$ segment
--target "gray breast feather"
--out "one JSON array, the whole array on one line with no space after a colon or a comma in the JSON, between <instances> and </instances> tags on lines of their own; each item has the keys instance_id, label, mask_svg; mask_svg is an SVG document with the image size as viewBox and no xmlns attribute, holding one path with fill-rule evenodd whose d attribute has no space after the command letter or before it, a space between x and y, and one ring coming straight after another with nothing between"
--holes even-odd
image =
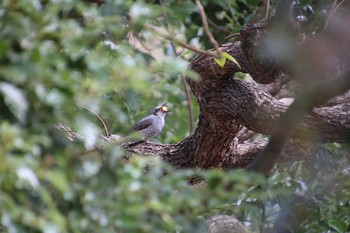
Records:
<instances>
[{"instance_id":1,"label":"gray breast feather","mask_svg":"<svg viewBox=\"0 0 350 233\"><path fill-rule=\"evenodd\" d=\"M142 132L144 136L144 140L147 140L159 134L161 131L164 125L164 118L161 118L157 116L155 116L153 123L148 127L142 130Z\"/></svg>"}]
</instances>

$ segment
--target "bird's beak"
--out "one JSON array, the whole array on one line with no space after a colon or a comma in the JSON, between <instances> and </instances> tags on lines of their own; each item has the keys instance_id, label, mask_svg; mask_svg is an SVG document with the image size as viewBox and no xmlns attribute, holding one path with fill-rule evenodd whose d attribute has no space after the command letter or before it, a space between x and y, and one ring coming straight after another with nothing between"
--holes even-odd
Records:
<instances>
[{"instance_id":1,"label":"bird's beak","mask_svg":"<svg viewBox=\"0 0 350 233\"><path fill-rule=\"evenodd\" d=\"M169 112L170 112L166 106L167 104L167 102L163 104L160 109L161 109L161 111L166 113Z\"/></svg>"}]
</instances>

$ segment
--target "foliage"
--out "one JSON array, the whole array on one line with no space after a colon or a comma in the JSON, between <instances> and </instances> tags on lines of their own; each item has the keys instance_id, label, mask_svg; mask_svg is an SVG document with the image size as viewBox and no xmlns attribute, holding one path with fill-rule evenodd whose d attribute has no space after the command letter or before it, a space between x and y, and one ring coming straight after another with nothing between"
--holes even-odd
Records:
<instances>
[{"instance_id":1,"label":"foliage","mask_svg":"<svg viewBox=\"0 0 350 233\"><path fill-rule=\"evenodd\" d=\"M221 171L175 170L156 158L133 156L128 159L124 151L109 146L103 156L95 152L85 153L97 143L101 124L81 106L87 106L97 112L106 121L111 133L121 133L160 103L169 102L171 113L166 120L170 122L156 140L166 143L177 142L189 134L186 97L179 74L194 78L199 78L186 69L187 60L195 55L191 51L176 58L169 41L162 38L149 28L145 28L146 22L157 26L170 35L205 50L211 46L202 30L201 19L193 3L189 1L161 1L152 4L146 1L107 1L103 6L87 1L3 0L0 4L0 116L0 209L1 225L9 232L205 232L205 218L220 213L233 214L253 228L259 229L263 215L262 202L266 204L272 216L276 211L274 198L279 195L300 194L300 174L295 178L282 170L267 182L264 178L238 170L227 172ZM214 25L220 25L228 31L224 33L217 27L213 26L213 33L219 42L261 13L263 1L209 1L203 1L204 8L211 9L207 13ZM337 188L326 194L318 192L317 201L320 218L310 215L302 229L335 230L349 228L348 185L337 180ZM65 122L85 136L84 144L74 144L65 139L54 127L56 122ZM316 196L314 192L324 180L316 180L304 194L310 198ZM192 177L202 180L198 185L189 185ZM270 227L272 219L267 218L266 227ZM303 165L295 165L301 171ZM181 47L175 47L181 53Z\"/></svg>"},{"instance_id":2,"label":"foliage","mask_svg":"<svg viewBox=\"0 0 350 233\"><path fill-rule=\"evenodd\" d=\"M239 67L240 67L239 63L236 61L237 60L232 57L232 56L225 52L224 51L221 55L221 58L219 59L214 57L215 62L221 67L224 67L225 64L227 59L234 63Z\"/></svg>"}]
</instances>

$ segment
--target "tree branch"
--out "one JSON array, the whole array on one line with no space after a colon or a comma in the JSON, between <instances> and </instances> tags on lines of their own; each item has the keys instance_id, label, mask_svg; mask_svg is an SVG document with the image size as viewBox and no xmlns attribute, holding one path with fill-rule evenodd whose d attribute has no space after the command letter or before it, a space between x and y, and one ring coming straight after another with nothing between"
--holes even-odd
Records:
<instances>
[{"instance_id":1,"label":"tree branch","mask_svg":"<svg viewBox=\"0 0 350 233\"><path fill-rule=\"evenodd\" d=\"M151 30L156 33L160 36L183 47L197 53L202 54L207 56L212 57L220 58L220 56L215 53L209 51L205 51L200 49L198 49L190 45L175 38L161 31L160 29L153 25L149 24L145 24L145 27Z\"/></svg>"},{"instance_id":2,"label":"tree branch","mask_svg":"<svg viewBox=\"0 0 350 233\"><path fill-rule=\"evenodd\" d=\"M189 120L189 127L190 133L192 133L194 129L193 122L194 122L193 111L192 102L189 89L188 84L186 80L186 79L182 73L181 75L180 75L183 86L185 92L187 104L188 104ZM171 44L173 51L175 55L175 56L179 56L179 55L173 42L171 42Z\"/></svg>"},{"instance_id":3,"label":"tree branch","mask_svg":"<svg viewBox=\"0 0 350 233\"><path fill-rule=\"evenodd\" d=\"M303 121L305 113L311 112L313 107L324 102L333 97L342 94L350 88L350 72L348 72L343 75L335 79L325 81L317 84L308 90L304 91L293 103L280 120L272 135L268 144L261 154L248 168L248 169L268 175L271 171L280 156L282 150L288 138L290 138L297 129L299 124Z\"/></svg>"},{"instance_id":4,"label":"tree branch","mask_svg":"<svg viewBox=\"0 0 350 233\"><path fill-rule=\"evenodd\" d=\"M196 4L199 11L200 15L201 16L204 29L211 43L215 49L217 53L218 56L220 57L221 52L219 46L217 42L214 38L212 34L209 29L207 18L203 7L199 0L196 0Z\"/></svg>"}]
</instances>

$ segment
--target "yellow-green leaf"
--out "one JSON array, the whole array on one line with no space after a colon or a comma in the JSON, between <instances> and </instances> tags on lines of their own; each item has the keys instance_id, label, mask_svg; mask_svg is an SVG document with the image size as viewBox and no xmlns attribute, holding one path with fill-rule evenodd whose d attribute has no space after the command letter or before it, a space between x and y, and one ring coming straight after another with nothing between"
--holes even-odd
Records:
<instances>
[{"instance_id":1,"label":"yellow-green leaf","mask_svg":"<svg viewBox=\"0 0 350 233\"><path fill-rule=\"evenodd\" d=\"M226 52L222 52L221 54L221 58L216 58L214 57L215 62L221 67L223 68L225 64L227 59L231 61L236 64L240 69L241 67L239 63L238 63L236 59Z\"/></svg>"},{"instance_id":2,"label":"yellow-green leaf","mask_svg":"<svg viewBox=\"0 0 350 233\"><path fill-rule=\"evenodd\" d=\"M221 67L223 68L226 62L226 57L221 54L221 58L219 59L220 58L216 58L214 57L215 62Z\"/></svg>"},{"instance_id":3,"label":"yellow-green leaf","mask_svg":"<svg viewBox=\"0 0 350 233\"><path fill-rule=\"evenodd\" d=\"M240 68L241 68L240 64L238 63L236 59L226 52L224 52L220 55L223 57L227 58L228 59L234 63Z\"/></svg>"}]
</instances>

